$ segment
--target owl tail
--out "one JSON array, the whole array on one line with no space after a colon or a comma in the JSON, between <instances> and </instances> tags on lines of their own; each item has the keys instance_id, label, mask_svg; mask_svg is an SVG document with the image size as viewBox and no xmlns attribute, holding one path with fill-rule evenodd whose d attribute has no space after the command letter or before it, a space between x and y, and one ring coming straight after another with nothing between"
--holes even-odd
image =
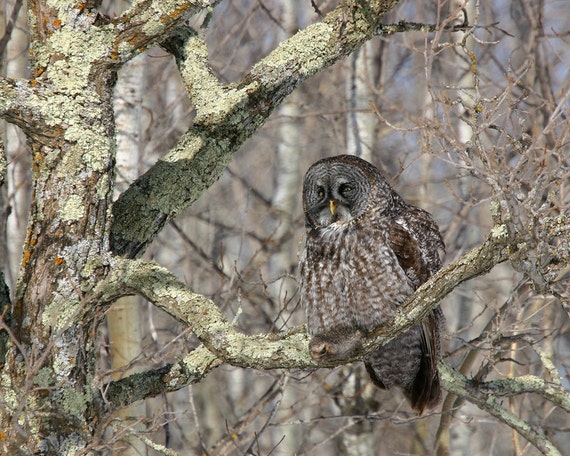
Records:
<instances>
[{"instance_id":1,"label":"owl tail","mask_svg":"<svg viewBox=\"0 0 570 456\"><path fill-rule=\"evenodd\" d=\"M418 411L420 415L425 411L435 407L441 400L441 391L439 375L437 371L432 369L434 363L428 362L424 363L420 363L420 368L412 383L407 388L401 387L412 408ZM369 363L365 363L366 369L371 379L376 386L382 389L387 389L386 386L378 376L373 366Z\"/></svg>"},{"instance_id":2,"label":"owl tail","mask_svg":"<svg viewBox=\"0 0 570 456\"><path fill-rule=\"evenodd\" d=\"M410 403L413 408L418 411L420 415L427 409L431 409L438 405L441 400L441 389L439 376L436 365L434 370L433 362L429 361L424 362L425 355L420 364L420 368L410 388L404 392Z\"/></svg>"},{"instance_id":3,"label":"owl tail","mask_svg":"<svg viewBox=\"0 0 570 456\"><path fill-rule=\"evenodd\" d=\"M421 415L424 410L433 408L441 401L441 387L437 364L440 357L440 348L439 335L444 319L441 309L437 308L420 324L420 344L422 353L418 371L411 385L407 387L405 392L413 408L417 410Z\"/></svg>"},{"instance_id":4,"label":"owl tail","mask_svg":"<svg viewBox=\"0 0 570 456\"><path fill-rule=\"evenodd\" d=\"M365 366L374 384L384 390L394 385L400 386L413 408L421 414L427 409L435 407L441 401L441 387L437 364L440 358L440 346L439 335L443 322L443 315L438 307L423 321L417 326L402 334L366 359ZM403 347L407 347L407 352L403 355ZM412 363L405 363L411 359Z\"/></svg>"}]
</instances>

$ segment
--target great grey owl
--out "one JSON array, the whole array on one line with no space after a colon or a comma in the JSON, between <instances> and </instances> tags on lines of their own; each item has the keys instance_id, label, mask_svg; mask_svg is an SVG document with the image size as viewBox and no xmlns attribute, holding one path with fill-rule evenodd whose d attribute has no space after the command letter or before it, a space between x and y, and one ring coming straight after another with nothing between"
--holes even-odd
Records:
<instances>
[{"instance_id":1,"label":"great grey owl","mask_svg":"<svg viewBox=\"0 0 570 456\"><path fill-rule=\"evenodd\" d=\"M319 160L307 170L303 186L303 202L306 230L305 244L300 261L301 300L307 316L311 355L315 359L344 359L359 348L365 335L391 317L408 296L441 267L439 251L444 249L443 239L436 224L428 212L407 203L393 190L379 170L366 161L350 154ZM413 407L420 412L440 402L441 392L437 364L440 357L440 332L444 324L444 316L438 306L426 319L364 358L365 366L373 382L381 388L401 387Z\"/></svg>"}]
</instances>

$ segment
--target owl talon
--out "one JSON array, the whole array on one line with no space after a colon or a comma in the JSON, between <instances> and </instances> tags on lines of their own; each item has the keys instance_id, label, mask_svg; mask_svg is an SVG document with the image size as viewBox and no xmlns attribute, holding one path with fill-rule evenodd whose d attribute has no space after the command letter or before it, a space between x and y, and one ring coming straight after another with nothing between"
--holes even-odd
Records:
<instances>
[{"instance_id":1,"label":"owl talon","mask_svg":"<svg viewBox=\"0 0 570 456\"><path fill-rule=\"evenodd\" d=\"M329 357L332 351L332 345L323 342L310 346L310 352L312 359L317 360L323 359Z\"/></svg>"}]
</instances>

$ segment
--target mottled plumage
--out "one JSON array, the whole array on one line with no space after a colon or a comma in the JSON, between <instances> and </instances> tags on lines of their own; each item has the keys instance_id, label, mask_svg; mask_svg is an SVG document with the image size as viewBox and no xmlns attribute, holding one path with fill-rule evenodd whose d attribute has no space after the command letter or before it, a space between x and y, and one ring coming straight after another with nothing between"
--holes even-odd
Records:
<instances>
[{"instance_id":1,"label":"mottled plumage","mask_svg":"<svg viewBox=\"0 0 570 456\"><path fill-rule=\"evenodd\" d=\"M303 188L303 200L306 229L305 245L300 262L301 298L307 316L311 354L315 359L330 358L340 359L348 357L361 346L363 338L369 331L392 317L408 296L441 267L439 249L445 248L436 223L426 211L408 204L392 189L378 169L369 163L355 156L341 155L317 161L306 173ZM438 307L420 324L416 325L364 359L367 370L375 384L382 388L401 387L415 409L420 411L438 404L441 394L437 365L440 355L440 330L444 323L443 313Z\"/></svg>"}]
</instances>

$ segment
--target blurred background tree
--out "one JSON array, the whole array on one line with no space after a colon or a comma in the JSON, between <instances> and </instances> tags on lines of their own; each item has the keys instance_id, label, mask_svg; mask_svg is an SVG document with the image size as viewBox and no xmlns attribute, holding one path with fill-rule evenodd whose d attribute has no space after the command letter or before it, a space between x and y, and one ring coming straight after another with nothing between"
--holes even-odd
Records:
<instances>
[{"instance_id":1,"label":"blurred background tree","mask_svg":"<svg viewBox=\"0 0 570 456\"><path fill-rule=\"evenodd\" d=\"M441 304L448 321L444 361L471 380L460 389L463 379L457 376L440 409L416 417L398 392L382 392L370 385L359 362L334 369L256 370L223 364L198 383L173 391L163 390L108 417L90 444L102 454L328 454L441 454L570 454L570 386L569 261L570 148L568 144L570 81L570 27L564 0L465 2L406 0L385 15L375 36L348 56L299 85L233 157L221 177L188 210L169 221L146 250L143 257L165 266L196 292L212 300L239 331L249 335L284 332L305 323L297 289L297 255L304 228L300 201L302 176L311 163L323 157L344 153L356 153L384 170L392 185L406 200L431 212L445 237L445 264L453 263L490 236L506 238L509 261L496 265L489 273L458 286ZM196 120L196 101L188 97L172 43L149 48L121 66L113 94L117 144L115 199L171 149ZM203 35L212 71L223 85L236 83L284 40L326 16L339 2L244 0L219 2L191 17L189 24ZM200 344L189 326L141 298L125 298L110 307L96 334L96 385L171 365ZM0 198L0 267L14 299L27 226L33 176L32 157L21 129L9 123L1 124L6 160ZM2 7L0 42L3 77L30 78L26 5L20 0L8 0ZM117 18L132 6L129 2L109 0L94 6L102 17Z\"/></svg>"}]
</instances>

